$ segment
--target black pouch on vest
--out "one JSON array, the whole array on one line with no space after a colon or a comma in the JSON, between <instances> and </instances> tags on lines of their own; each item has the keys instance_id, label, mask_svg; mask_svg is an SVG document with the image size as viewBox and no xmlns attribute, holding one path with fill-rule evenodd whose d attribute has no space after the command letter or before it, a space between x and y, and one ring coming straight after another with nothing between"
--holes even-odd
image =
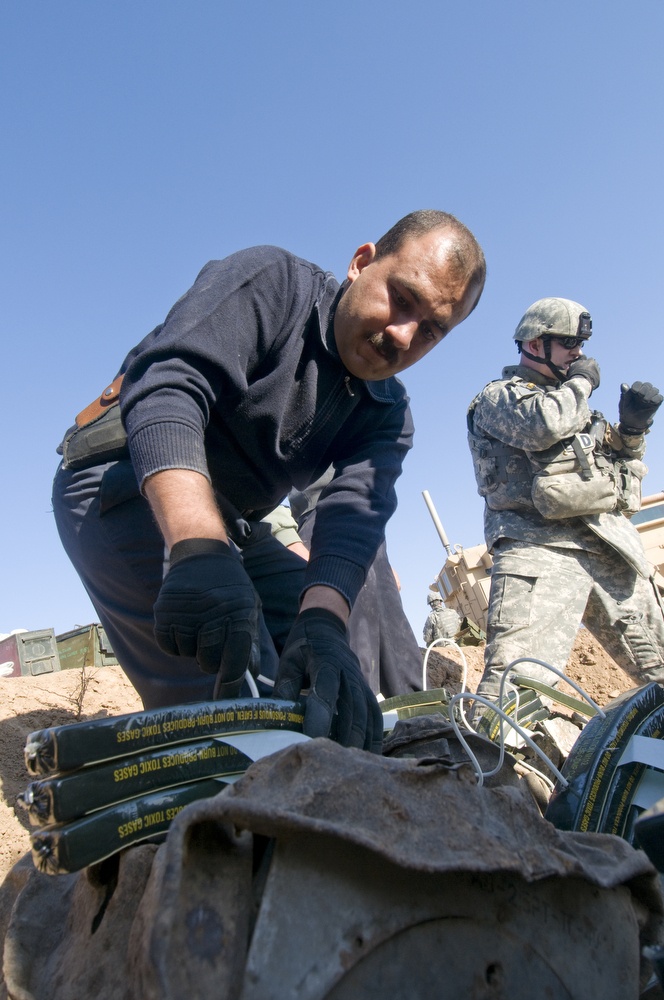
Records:
<instances>
[{"instance_id":1,"label":"black pouch on vest","mask_svg":"<svg viewBox=\"0 0 664 1000\"><path fill-rule=\"evenodd\" d=\"M127 436L121 418L120 405L113 405L81 428L76 424L69 428L56 451L63 456L63 468L68 469L75 469L128 457Z\"/></svg>"}]
</instances>

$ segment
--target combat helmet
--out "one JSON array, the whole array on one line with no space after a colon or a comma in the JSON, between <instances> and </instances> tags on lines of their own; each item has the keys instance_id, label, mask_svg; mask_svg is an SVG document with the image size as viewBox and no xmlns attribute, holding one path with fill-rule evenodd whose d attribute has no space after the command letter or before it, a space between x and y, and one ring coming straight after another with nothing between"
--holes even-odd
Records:
<instances>
[{"instance_id":1,"label":"combat helmet","mask_svg":"<svg viewBox=\"0 0 664 1000\"><path fill-rule=\"evenodd\" d=\"M435 603L443 603L443 599L441 594L437 591L430 591L427 597L427 604L432 605Z\"/></svg>"},{"instance_id":2,"label":"combat helmet","mask_svg":"<svg viewBox=\"0 0 664 1000\"><path fill-rule=\"evenodd\" d=\"M567 340L586 341L592 334L592 319L587 309L577 302L563 298L550 297L538 300L528 308L516 327L513 339L518 342L520 352L532 360L546 364L558 379L564 378L564 373L551 362L551 337ZM538 338L543 339L545 359L530 353L523 345ZM568 347L575 346L569 342Z\"/></svg>"},{"instance_id":3,"label":"combat helmet","mask_svg":"<svg viewBox=\"0 0 664 1000\"><path fill-rule=\"evenodd\" d=\"M514 334L514 341L525 342L544 336L554 336L562 338L572 337L588 340L592 333L592 320L589 312L580 303L564 298L545 298L537 301L529 307L519 322Z\"/></svg>"}]
</instances>

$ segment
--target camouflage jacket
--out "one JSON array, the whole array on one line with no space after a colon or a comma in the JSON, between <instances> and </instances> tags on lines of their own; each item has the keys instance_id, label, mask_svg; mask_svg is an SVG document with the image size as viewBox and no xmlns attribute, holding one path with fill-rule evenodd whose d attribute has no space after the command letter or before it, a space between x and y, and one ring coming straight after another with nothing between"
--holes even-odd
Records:
<instances>
[{"instance_id":1,"label":"camouflage jacket","mask_svg":"<svg viewBox=\"0 0 664 1000\"><path fill-rule=\"evenodd\" d=\"M461 618L457 611L452 608L445 607L431 611L428 616L423 629L423 639L426 646L437 639L446 638L453 638L459 630L461 623Z\"/></svg>"},{"instance_id":2,"label":"camouflage jacket","mask_svg":"<svg viewBox=\"0 0 664 1000\"><path fill-rule=\"evenodd\" d=\"M602 444L609 461L620 460L634 473L631 488L640 494L640 480L647 470L640 460L645 452L644 435L621 437L616 426L608 427L601 414L589 408L590 383L580 377L561 384L525 366L518 365L505 368L500 379L491 382L473 399L468 412L469 443L473 457L478 490L485 498L485 540L490 551L501 537L547 546L598 551L604 542L612 545L642 576L650 573L638 532L618 508L607 512L552 520L542 516L532 501L532 489L535 473L528 455L541 453L576 435L590 432L601 420L606 427L606 439L611 445Z\"/></svg>"}]
</instances>

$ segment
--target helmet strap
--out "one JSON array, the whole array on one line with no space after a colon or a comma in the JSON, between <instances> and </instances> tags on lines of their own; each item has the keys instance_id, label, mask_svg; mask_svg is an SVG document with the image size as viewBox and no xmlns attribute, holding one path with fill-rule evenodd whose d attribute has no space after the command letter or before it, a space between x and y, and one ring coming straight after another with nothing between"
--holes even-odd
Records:
<instances>
[{"instance_id":1,"label":"helmet strap","mask_svg":"<svg viewBox=\"0 0 664 1000\"><path fill-rule=\"evenodd\" d=\"M551 336L542 334L541 339L544 346L544 358L533 354L526 349L525 345L526 341L521 343L521 353L531 360L548 367L557 381L565 381L565 372L557 366L551 361Z\"/></svg>"}]
</instances>

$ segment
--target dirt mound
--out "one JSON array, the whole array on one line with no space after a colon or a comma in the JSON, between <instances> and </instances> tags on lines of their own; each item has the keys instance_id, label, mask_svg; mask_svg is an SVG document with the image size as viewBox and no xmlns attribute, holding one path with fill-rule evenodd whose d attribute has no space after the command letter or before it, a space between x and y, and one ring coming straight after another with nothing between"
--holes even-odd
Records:
<instances>
[{"instance_id":1,"label":"dirt mound","mask_svg":"<svg viewBox=\"0 0 664 1000\"><path fill-rule=\"evenodd\" d=\"M580 629L574 648L567 666L567 675L583 687L593 700L602 705L614 698L623 691L639 686L642 682L619 667L586 629ZM461 689L463 664L461 654L453 649L445 653L439 652L434 648L430 652L427 664L428 687L445 687L453 694ZM467 666L466 688L475 691L483 672L484 643L477 646L463 646L462 650Z\"/></svg>"},{"instance_id":2,"label":"dirt mound","mask_svg":"<svg viewBox=\"0 0 664 1000\"><path fill-rule=\"evenodd\" d=\"M16 796L25 789L30 780L24 761L23 753L27 736L32 732L52 726L72 723L85 719L117 715L141 709L140 699L120 668L110 666L92 670L71 669L35 677L0 678L0 881L22 855L30 850L29 825L26 814L16 803Z\"/></svg>"}]
</instances>

